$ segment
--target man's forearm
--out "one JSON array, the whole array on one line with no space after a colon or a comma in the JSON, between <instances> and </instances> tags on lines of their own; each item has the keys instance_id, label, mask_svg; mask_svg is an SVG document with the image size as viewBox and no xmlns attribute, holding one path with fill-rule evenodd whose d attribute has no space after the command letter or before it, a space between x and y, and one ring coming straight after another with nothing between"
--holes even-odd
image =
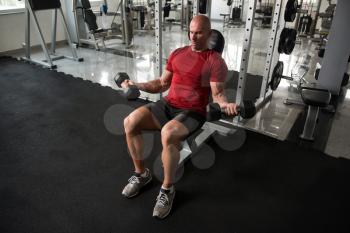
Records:
<instances>
[{"instance_id":1,"label":"man's forearm","mask_svg":"<svg viewBox=\"0 0 350 233\"><path fill-rule=\"evenodd\" d=\"M162 86L161 81L160 79L156 79L145 83L135 83L135 85L139 90L144 91L150 93L158 93L162 92Z\"/></svg>"},{"instance_id":2,"label":"man's forearm","mask_svg":"<svg viewBox=\"0 0 350 233\"><path fill-rule=\"evenodd\" d=\"M224 93L219 93L221 94L215 95L214 99L213 97L213 102L216 102L217 103L222 107L228 103L227 100L227 99Z\"/></svg>"}]
</instances>

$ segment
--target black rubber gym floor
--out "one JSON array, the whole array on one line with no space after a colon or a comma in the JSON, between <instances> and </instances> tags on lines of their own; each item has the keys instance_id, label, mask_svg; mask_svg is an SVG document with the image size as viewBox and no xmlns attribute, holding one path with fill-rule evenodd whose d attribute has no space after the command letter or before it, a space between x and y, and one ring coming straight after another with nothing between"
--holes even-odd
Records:
<instances>
[{"instance_id":1,"label":"black rubber gym floor","mask_svg":"<svg viewBox=\"0 0 350 233\"><path fill-rule=\"evenodd\" d=\"M350 210L350 161L331 157L310 148L302 148L291 142L283 142L252 132L244 132L239 135L246 136L245 143L234 151L227 151L217 144L225 139L211 140L207 143L215 153L215 162L209 169L199 169L189 161L185 166L185 173L176 186L177 192L172 213L162 222L151 217L153 206L161 184L157 179L139 196L129 200L121 197L121 191L132 171L132 166L128 155L124 136L110 133L105 126L107 111L112 106L131 106L130 109L143 105L143 101L127 102L113 89L9 58L3 57L0 62L0 232L55 232L59 233L116 232L168 232L229 232L233 233L292 232L350 232L349 214ZM151 168L161 149L159 145L159 133L155 133L152 152L147 161ZM114 121L122 121L121 113L116 112ZM197 155L208 153L202 150Z\"/></svg>"}]
</instances>

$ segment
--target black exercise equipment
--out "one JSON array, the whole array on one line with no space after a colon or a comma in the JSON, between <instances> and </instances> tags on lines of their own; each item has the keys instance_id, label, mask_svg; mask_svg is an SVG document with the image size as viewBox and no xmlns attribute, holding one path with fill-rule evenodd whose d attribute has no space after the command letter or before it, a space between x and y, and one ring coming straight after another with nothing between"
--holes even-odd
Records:
<instances>
[{"instance_id":1,"label":"black exercise equipment","mask_svg":"<svg viewBox=\"0 0 350 233\"><path fill-rule=\"evenodd\" d=\"M233 9L232 7L231 18L234 22L235 21L239 20L241 17L241 8L239 7L234 7Z\"/></svg>"},{"instance_id":2,"label":"black exercise equipment","mask_svg":"<svg viewBox=\"0 0 350 233\"><path fill-rule=\"evenodd\" d=\"M315 71L314 77L317 81L318 80L320 69L321 68L317 68Z\"/></svg>"},{"instance_id":3,"label":"black exercise equipment","mask_svg":"<svg viewBox=\"0 0 350 233\"><path fill-rule=\"evenodd\" d=\"M284 53L288 55L291 54L295 46L297 34L297 31L294 29L287 28L283 28L282 32L280 33L280 37L278 47L278 52L280 53Z\"/></svg>"},{"instance_id":4,"label":"black exercise equipment","mask_svg":"<svg viewBox=\"0 0 350 233\"><path fill-rule=\"evenodd\" d=\"M325 48L321 48L323 49L319 49L318 54L318 55L321 59L323 57L325 52Z\"/></svg>"},{"instance_id":5,"label":"black exercise equipment","mask_svg":"<svg viewBox=\"0 0 350 233\"><path fill-rule=\"evenodd\" d=\"M92 44L94 45L96 50L100 50L99 44L97 43L101 42L104 48L106 47L104 42L106 37L108 33L108 29L99 28L97 23L97 19L96 16L91 7L90 1L88 0L81 0L81 7L77 7L78 10L79 8L82 12L83 17L84 21L86 24L89 31L89 37L92 37L88 39L79 38L79 42L83 43Z\"/></svg>"},{"instance_id":6,"label":"black exercise equipment","mask_svg":"<svg viewBox=\"0 0 350 233\"><path fill-rule=\"evenodd\" d=\"M331 97L331 93L326 89L313 85L309 85L307 86L303 86L301 89L301 96L303 101L308 107L308 111L302 134L301 133L300 138L307 140L313 140L314 138L313 136L317 121L319 109L322 108L327 107L330 101Z\"/></svg>"},{"instance_id":7,"label":"black exercise equipment","mask_svg":"<svg viewBox=\"0 0 350 233\"><path fill-rule=\"evenodd\" d=\"M238 105L237 111L238 109L238 115L242 117L244 119L249 119L253 117L256 113L256 108L253 102L248 100L244 100L246 101L243 101L243 105L239 106ZM220 106L218 103L210 103L207 107L207 121L216 121L220 119L224 116L225 117L226 115L223 108L222 110Z\"/></svg>"},{"instance_id":8,"label":"black exercise equipment","mask_svg":"<svg viewBox=\"0 0 350 233\"><path fill-rule=\"evenodd\" d=\"M222 53L224 49L225 41L224 37L220 31L213 29L212 30L211 36L208 43L208 48L216 51L221 54L223 54Z\"/></svg>"},{"instance_id":9,"label":"black exercise equipment","mask_svg":"<svg viewBox=\"0 0 350 233\"><path fill-rule=\"evenodd\" d=\"M311 27L313 20L311 16L312 15L305 15L307 16L303 16L299 18L298 25L298 32L302 33L303 34L309 34L310 32Z\"/></svg>"},{"instance_id":10,"label":"black exercise equipment","mask_svg":"<svg viewBox=\"0 0 350 233\"><path fill-rule=\"evenodd\" d=\"M41 10L56 9L61 7L61 5L60 0L52 0L48 1L36 0L28 0L32 9L32 10L36 11Z\"/></svg>"},{"instance_id":11,"label":"black exercise equipment","mask_svg":"<svg viewBox=\"0 0 350 233\"><path fill-rule=\"evenodd\" d=\"M81 0L82 8L85 9L90 9L91 7L91 5L89 0Z\"/></svg>"},{"instance_id":12,"label":"black exercise equipment","mask_svg":"<svg viewBox=\"0 0 350 233\"><path fill-rule=\"evenodd\" d=\"M284 27L280 34L278 48L278 53L282 54L283 52L284 54L284 50L285 38L288 30L285 28Z\"/></svg>"},{"instance_id":13,"label":"black exercise equipment","mask_svg":"<svg viewBox=\"0 0 350 233\"><path fill-rule=\"evenodd\" d=\"M96 19L96 16L91 9L85 9L84 12L84 19L88 26L90 32L93 33L100 33L105 31L107 31L103 29L98 27Z\"/></svg>"},{"instance_id":14,"label":"black exercise equipment","mask_svg":"<svg viewBox=\"0 0 350 233\"><path fill-rule=\"evenodd\" d=\"M207 12L207 0L199 0L198 7L199 9L198 10L200 14L206 14Z\"/></svg>"},{"instance_id":15,"label":"black exercise equipment","mask_svg":"<svg viewBox=\"0 0 350 233\"><path fill-rule=\"evenodd\" d=\"M135 86L132 85L128 87L130 88L124 88L123 91L123 95L126 99L131 100L135 100L139 98L140 94L140 93L139 89ZM116 83L118 87L122 88L121 84L126 80L130 80L130 79L127 73L123 72L119 72L114 78L115 82Z\"/></svg>"},{"instance_id":16,"label":"black exercise equipment","mask_svg":"<svg viewBox=\"0 0 350 233\"><path fill-rule=\"evenodd\" d=\"M262 21L262 25L270 25L271 23L272 18L273 8L272 6L266 6L262 12L263 16Z\"/></svg>"},{"instance_id":17,"label":"black exercise equipment","mask_svg":"<svg viewBox=\"0 0 350 233\"><path fill-rule=\"evenodd\" d=\"M284 14L284 20L287 22L293 22L296 16L297 11L298 7L298 1L296 0L288 0L288 2L287 2Z\"/></svg>"},{"instance_id":18,"label":"black exercise equipment","mask_svg":"<svg viewBox=\"0 0 350 233\"><path fill-rule=\"evenodd\" d=\"M348 73L344 73L343 79L341 85L343 87L347 85L349 81L349 74Z\"/></svg>"},{"instance_id":19,"label":"black exercise equipment","mask_svg":"<svg viewBox=\"0 0 350 233\"><path fill-rule=\"evenodd\" d=\"M269 84L272 90L276 90L277 89L280 82L283 76L284 63L282 61L278 61L275 67L274 67L270 83Z\"/></svg>"},{"instance_id":20,"label":"black exercise equipment","mask_svg":"<svg viewBox=\"0 0 350 233\"><path fill-rule=\"evenodd\" d=\"M293 29L289 29L289 32L287 33L287 37L285 38L284 53L289 55L290 54L291 54L295 46L297 34L297 31Z\"/></svg>"},{"instance_id":21,"label":"black exercise equipment","mask_svg":"<svg viewBox=\"0 0 350 233\"><path fill-rule=\"evenodd\" d=\"M165 3L165 6L163 8L163 16L164 18L169 17L171 9L171 4L169 3Z\"/></svg>"}]
</instances>

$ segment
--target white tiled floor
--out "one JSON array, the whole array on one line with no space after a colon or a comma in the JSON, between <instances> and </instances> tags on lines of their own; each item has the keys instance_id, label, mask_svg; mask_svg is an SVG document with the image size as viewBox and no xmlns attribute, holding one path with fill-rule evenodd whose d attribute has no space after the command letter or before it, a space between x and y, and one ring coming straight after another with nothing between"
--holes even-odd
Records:
<instances>
[{"instance_id":1,"label":"white tiled floor","mask_svg":"<svg viewBox=\"0 0 350 233\"><path fill-rule=\"evenodd\" d=\"M117 55L91 49L81 48L78 51L79 56L84 57L84 62L79 63L67 59L56 61L58 68L57 70L78 77L118 89L114 83L113 78L117 72L127 72L132 79L139 82L145 82L154 78L154 72L153 53L155 50L155 40L151 33L136 33L134 40L134 47L126 50L120 41L112 41L108 46L119 51L127 51L129 56ZM274 93L271 101L267 103L265 107L258 112L254 118L244 123L244 127L282 140L286 139L290 130L303 107L296 105L286 105L282 103L285 98L300 98L300 96L290 84L287 80L282 80L280 86ZM347 142L347 127L349 124L349 97L346 97L336 113L326 149L326 153L336 157L341 156L350 158L349 149ZM285 64L285 70L284 75L290 75L297 62L302 62L308 53L310 61L310 69L305 78L314 83L313 74L316 64L319 59L315 50L316 45L305 39L298 46L297 44L291 56L280 56L280 60L283 60ZM223 32L226 42L223 56L230 70L238 70L239 68L242 50L243 33L243 28L231 28ZM262 75L267 48L267 36L269 32L267 29L254 30L251 50L250 65L248 69L249 73ZM188 44L187 32L181 31L179 27L173 26L171 32L167 31L163 33L163 60L168 57L171 51L181 46ZM160 95L151 95L143 93L143 97L152 100L158 99ZM57 53L69 53L68 48L58 48ZM213 28L222 29L222 23L213 23ZM42 53L33 53L32 57L41 57Z\"/></svg>"}]
</instances>

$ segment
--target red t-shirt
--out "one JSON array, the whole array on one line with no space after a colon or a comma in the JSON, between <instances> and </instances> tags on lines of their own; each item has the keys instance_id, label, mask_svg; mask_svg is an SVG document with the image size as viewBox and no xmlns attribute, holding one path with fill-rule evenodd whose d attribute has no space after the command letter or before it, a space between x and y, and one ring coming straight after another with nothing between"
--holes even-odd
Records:
<instances>
[{"instance_id":1,"label":"red t-shirt","mask_svg":"<svg viewBox=\"0 0 350 233\"><path fill-rule=\"evenodd\" d=\"M206 113L206 106L209 100L209 96L211 92L210 86L210 82L224 82L227 75L227 65L219 53L209 49L202 52L193 52L190 46L187 46L182 48L177 49L171 53L166 66L167 70L173 73L173 76L168 94L165 98L170 105L177 108L186 109L190 109L205 115Z\"/></svg>"}]
</instances>

